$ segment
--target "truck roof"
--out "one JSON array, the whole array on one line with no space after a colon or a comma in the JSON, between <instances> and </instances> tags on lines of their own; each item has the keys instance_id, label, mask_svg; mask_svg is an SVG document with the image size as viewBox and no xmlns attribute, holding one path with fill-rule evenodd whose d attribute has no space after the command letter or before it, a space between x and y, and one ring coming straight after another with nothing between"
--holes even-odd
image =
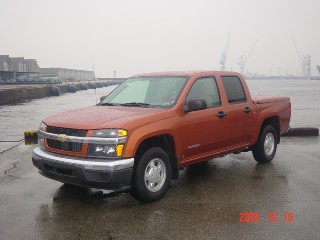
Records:
<instances>
[{"instance_id":1,"label":"truck roof","mask_svg":"<svg viewBox=\"0 0 320 240\"><path fill-rule=\"evenodd\" d=\"M144 73L135 75L132 77L136 77L155 76L186 76L190 77L196 75L238 75L240 74L236 72L222 71L218 71L200 70L193 70L191 71L172 71L160 72Z\"/></svg>"}]
</instances>

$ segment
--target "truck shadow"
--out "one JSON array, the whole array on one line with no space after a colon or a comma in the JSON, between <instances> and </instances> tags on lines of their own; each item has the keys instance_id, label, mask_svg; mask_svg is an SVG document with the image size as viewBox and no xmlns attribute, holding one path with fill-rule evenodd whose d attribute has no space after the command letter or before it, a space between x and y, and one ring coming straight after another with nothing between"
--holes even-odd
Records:
<instances>
[{"instance_id":1,"label":"truck shadow","mask_svg":"<svg viewBox=\"0 0 320 240\"><path fill-rule=\"evenodd\" d=\"M204 181L214 175L215 171L215 169L214 165L211 165L209 161L204 161L206 162L203 162L195 164L185 167L183 175L185 176L183 177L185 180L185 181L194 183L200 181Z\"/></svg>"},{"instance_id":2,"label":"truck shadow","mask_svg":"<svg viewBox=\"0 0 320 240\"><path fill-rule=\"evenodd\" d=\"M129 190L115 191L111 191L100 189L95 189L77 186L75 186L67 184L63 184L56 192L53 198L54 203L55 202L65 202L72 201L80 203L86 203L93 202L96 204L100 203L101 204L105 203L106 199L111 198L116 198L122 195L126 195L128 191Z\"/></svg>"}]
</instances>

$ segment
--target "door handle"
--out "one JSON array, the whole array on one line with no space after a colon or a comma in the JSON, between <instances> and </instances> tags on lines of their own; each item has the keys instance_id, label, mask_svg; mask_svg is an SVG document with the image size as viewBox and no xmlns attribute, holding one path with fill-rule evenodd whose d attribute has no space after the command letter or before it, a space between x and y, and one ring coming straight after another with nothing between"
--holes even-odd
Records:
<instances>
[{"instance_id":1,"label":"door handle","mask_svg":"<svg viewBox=\"0 0 320 240\"><path fill-rule=\"evenodd\" d=\"M217 117L221 119L225 117L227 114L226 112L221 111L217 113L216 116Z\"/></svg>"},{"instance_id":2,"label":"door handle","mask_svg":"<svg viewBox=\"0 0 320 240\"><path fill-rule=\"evenodd\" d=\"M252 110L248 107L246 107L243 111L246 113L250 113Z\"/></svg>"}]
</instances>

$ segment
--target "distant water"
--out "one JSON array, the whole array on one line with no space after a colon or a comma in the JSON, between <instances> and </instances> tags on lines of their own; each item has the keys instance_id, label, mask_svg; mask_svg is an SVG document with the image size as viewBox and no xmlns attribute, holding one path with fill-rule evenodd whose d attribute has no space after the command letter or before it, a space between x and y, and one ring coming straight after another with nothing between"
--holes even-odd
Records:
<instances>
[{"instance_id":1,"label":"distant water","mask_svg":"<svg viewBox=\"0 0 320 240\"><path fill-rule=\"evenodd\" d=\"M96 90L92 89L70 93L63 94L58 97L50 97L38 99L16 105L8 106L0 106L0 141L17 140L23 139L24 130L38 129L40 122L45 118L56 113L78 108L95 105L96 101L99 102L100 97L106 95L116 87L111 85L110 87L98 88Z\"/></svg>"},{"instance_id":2,"label":"distant water","mask_svg":"<svg viewBox=\"0 0 320 240\"><path fill-rule=\"evenodd\" d=\"M95 90L91 89L74 93L64 94L58 97L51 97L34 100L22 104L11 106L4 106L0 107L0 141L17 140L23 139L23 131L30 129L37 129L42 119L56 113L82 107L93 105L98 101L100 97L109 93L115 86L99 88ZM316 127L320 128L320 105L318 101L320 93L320 81L312 80L247 80L252 95L267 96L290 96L292 104L292 114L291 127Z\"/></svg>"},{"instance_id":3,"label":"distant water","mask_svg":"<svg viewBox=\"0 0 320 240\"><path fill-rule=\"evenodd\" d=\"M290 127L315 127L320 128L320 102L319 104L320 96L320 80L289 80L247 80L250 91L253 96L286 96L290 97L291 102L292 106L292 113Z\"/></svg>"}]
</instances>

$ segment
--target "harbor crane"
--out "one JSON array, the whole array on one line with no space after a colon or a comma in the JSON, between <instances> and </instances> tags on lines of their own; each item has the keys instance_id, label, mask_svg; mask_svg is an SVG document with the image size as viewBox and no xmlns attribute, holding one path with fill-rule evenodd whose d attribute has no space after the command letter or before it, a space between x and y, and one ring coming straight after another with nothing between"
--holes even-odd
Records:
<instances>
[{"instance_id":1,"label":"harbor crane","mask_svg":"<svg viewBox=\"0 0 320 240\"><path fill-rule=\"evenodd\" d=\"M249 52L246 56L242 55L238 60L238 64L240 67L240 73L243 74L244 70L245 67L247 62L253 51L257 42L257 39L251 48Z\"/></svg>"},{"instance_id":2,"label":"harbor crane","mask_svg":"<svg viewBox=\"0 0 320 240\"><path fill-rule=\"evenodd\" d=\"M295 48L301 65L302 73L303 77L310 78L311 72L311 57L308 53L308 55L301 55L298 49L294 40L293 38L292 40Z\"/></svg>"},{"instance_id":3,"label":"harbor crane","mask_svg":"<svg viewBox=\"0 0 320 240\"><path fill-rule=\"evenodd\" d=\"M229 32L227 40L226 46L224 51L222 51L220 62L220 69L221 71L225 71L226 70L226 66L227 54L229 46L230 34L230 32Z\"/></svg>"}]
</instances>

